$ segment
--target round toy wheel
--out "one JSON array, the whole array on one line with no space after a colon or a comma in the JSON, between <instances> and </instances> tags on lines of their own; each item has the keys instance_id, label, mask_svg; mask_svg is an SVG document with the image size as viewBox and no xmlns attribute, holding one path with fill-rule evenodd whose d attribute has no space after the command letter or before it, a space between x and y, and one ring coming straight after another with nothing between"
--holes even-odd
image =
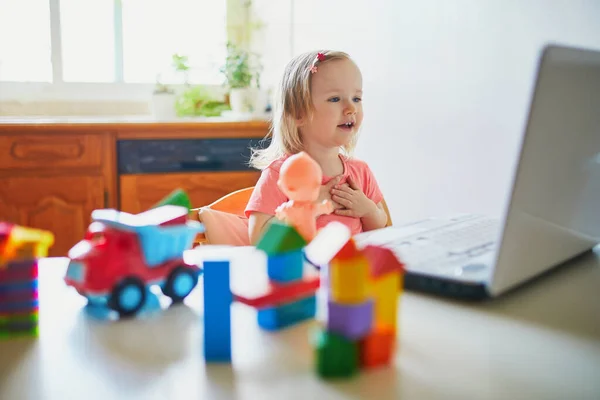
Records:
<instances>
[{"instance_id":1,"label":"round toy wheel","mask_svg":"<svg viewBox=\"0 0 600 400\"><path fill-rule=\"evenodd\" d=\"M126 278L117 284L113 289L109 302L109 306L116 311L123 317L129 317L134 315L144 306L146 299L146 289L144 284L139 279L133 278Z\"/></svg>"},{"instance_id":2,"label":"round toy wheel","mask_svg":"<svg viewBox=\"0 0 600 400\"><path fill-rule=\"evenodd\" d=\"M180 303L187 297L196 286L198 281L198 277L197 273L187 266L178 266L170 274L163 288L163 293L172 299L173 303Z\"/></svg>"}]
</instances>

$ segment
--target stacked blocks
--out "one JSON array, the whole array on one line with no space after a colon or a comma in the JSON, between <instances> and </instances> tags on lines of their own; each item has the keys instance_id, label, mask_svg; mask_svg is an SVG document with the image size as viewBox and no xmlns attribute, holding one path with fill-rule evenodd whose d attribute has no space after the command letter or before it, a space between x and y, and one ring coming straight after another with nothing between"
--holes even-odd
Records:
<instances>
[{"instance_id":1,"label":"stacked blocks","mask_svg":"<svg viewBox=\"0 0 600 400\"><path fill-rule=\"evenodd\" d=\"M52 245L54 238L51 233L0 222L0 339L21 336L38 336L38 311L39 307L38 292L38 266L37 259L47 255L48 248Z\"/></svg>"},{"instance_id":2,"label":"stacked blocks","mask_svg":"<svg viewBox=\"0 0 600 400\"><path fill-rule=\"evenodd\" d=\"M318 375L324 378L339 378L350 377L363 368L370 368L390 364L395 349L397 330L398 300L401 294L403 265L390 250L376 246L368 246L360 250L351 237L331 259L326 268L322 268L323 315L319 319L320 323L314 342L316 357L316 368ZM325 229L315 240L321 240L325 243L332 243L326 237L329 230Z\"/></svg>"},{"instance_id":3,"label":"stacked blocks","mask_svg":"<svg viewBox=\"0 0 600 400\"><path fill-rule=\"evenodd\" d=\"M267 271L270 284L276 286L282 286L296 284L302 280L304 268L304 249L306 242L292 226L279 221L274 221L270 225L256 247L267 254ZM258 309L258 323L261 328L268 330L276 330L284 328L304 320L314 317L316 310L316 298L313 293L300 298L295 298L284 303Z\"/></svg>"}]
</instances>

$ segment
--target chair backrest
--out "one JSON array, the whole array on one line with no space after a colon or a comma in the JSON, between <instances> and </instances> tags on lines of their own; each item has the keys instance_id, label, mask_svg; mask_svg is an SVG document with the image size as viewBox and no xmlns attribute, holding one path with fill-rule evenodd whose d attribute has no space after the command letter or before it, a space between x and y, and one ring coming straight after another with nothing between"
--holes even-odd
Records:
<instances>
[{"instance_id":1,"label":"chair backrest","mask_svg":"<svg viewBox=\"0 0 600 400\"><path fill-rule=\"evenodd\" d=\"M200 216L202 208L209 208L213 210L224 212L240 216L244 216L244 211L254 188L253 186L234 191L220 198L208 205L190 210L190 216L194 219L200 221L202 216ZM206 236L203 232L196 236L194 243L194 247L198 245L207 243Z\"/></svg>"},{"instance_id":2,"label":"chair backrest","mask_svg":"<svg viewBox=\"0 0 600 400\"><path fill-rule=\"evenodd\" d=\"M254 187L248 187L243 189L237 190L226 195L215 201L206 207L218 211L226 212L240 216L244 216L244 211L253 191Z\"/></svg>"},{"instance_id":3,"label":"chair backrest","mask_svg":"<svg viewBox=\"0 0 600 400\"><path fill-rule=\"evenodd\" d=\"M385 212L387 216L387 224L384 226L387 227L392 226L392 222L391 215L386 202L384 201L386 200L382 200L382 204Z\"/></svg>"}]
</instances>

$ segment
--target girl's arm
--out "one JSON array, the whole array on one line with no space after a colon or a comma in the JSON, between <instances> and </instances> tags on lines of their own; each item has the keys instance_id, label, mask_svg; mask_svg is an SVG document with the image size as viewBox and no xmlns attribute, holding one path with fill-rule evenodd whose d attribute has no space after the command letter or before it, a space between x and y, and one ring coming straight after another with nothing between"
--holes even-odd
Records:
<instances>
[{"instance_id":1,"label":"girl's arm","mask_svg":"<svg viewBox=\"0 0 600 400\"><path fill-rule=\"evenodd\" d=\"M249 217L249 226L248 224L250 244L255 246L262 237L269 222L274 216L267 214L259 212L252 212Z\"/></svg>"},{"instance_id":2,"label":"girl's arm","mask_svg":"<svg viewBox=\"0 0 600 400\"><path fill-rule=\"evenodd\" d=\"M388 217L384 209L382 201L375 206L373 211L363 216L361 220L363 227L363 231L369 231L385 227L388 221Z\"/></svg>"}]
</instances>

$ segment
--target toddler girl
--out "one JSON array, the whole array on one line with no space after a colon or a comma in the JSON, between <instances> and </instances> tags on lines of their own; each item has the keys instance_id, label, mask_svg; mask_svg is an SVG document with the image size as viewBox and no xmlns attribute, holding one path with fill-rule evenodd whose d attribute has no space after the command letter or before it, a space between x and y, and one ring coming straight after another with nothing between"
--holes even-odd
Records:
<instances>
[{"instance_id":1,"label":"toddler girl","mask_svg":"<svg viewBox=\"0 0 600 400\"><path fill-rule=\"evenodd\" d=\"M276 208L288 200L278 186L279 171L283 162L291 155L304 151L314 159L322 169L323 177L318 201L329 200L333 202L334 212L317 216L316 224L318 229L335 220L346 224L353 234L385 227L388 221L382 202L383 196L375 178L367 164L351 157L363 118L362 99L362 76L357 66L346 53L335 51L322 51L301 54L290 61L286 67L276 95L270 145L266 148L253 151L250 164L262 172L244 212L249 219L249 234L251 243L256 244L261 237L268 222L275 217Z\"/></svg>"}]
</instances>

